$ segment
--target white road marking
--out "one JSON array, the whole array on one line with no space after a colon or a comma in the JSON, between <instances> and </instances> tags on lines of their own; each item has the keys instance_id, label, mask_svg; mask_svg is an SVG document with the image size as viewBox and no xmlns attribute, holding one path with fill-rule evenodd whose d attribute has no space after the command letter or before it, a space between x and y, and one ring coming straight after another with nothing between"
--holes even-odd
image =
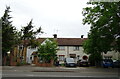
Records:
<instances>
[{"instance_id":1,"label":"white road marking","mask_svg":"<svg viewBox=\"0 0 120 79\"><path fill-rule=\"evenodd\" d=\"M87 69L83 67L82 67L70 68L64 67L61 69L74 69L72 70L77 69Z\"/></svg>"},{"instance_id":2,"label":"white road marking","mask_svg":"<svg viewBox=\"0 0 120 79\"><path fill-rule=\"evenodd\" d=\"M36 75L27 75L25 76L29 76L32 77Z\"/></svg>"},{"instance_id":3,"label":"white road marking","mask_svg":"<svg viewBox=\"0 0 120 79\"><path fill-rule=\"evenodd\" d=\"M9 75L11 74L4 74L2 76L6 77L4 76L10 77L8 76L18 77L23 76L24 77L28 76L26 77L92 77L96 78L94 77L101 78L105 78L103 77L107 78L116 77L117 78L119 76L109 76L111 75L107 76L81 76L75 75L77 76L67 75L25 75L21 74L23 75L18 74L20 75L14 74Z\"/></svg>"}]
</instances>

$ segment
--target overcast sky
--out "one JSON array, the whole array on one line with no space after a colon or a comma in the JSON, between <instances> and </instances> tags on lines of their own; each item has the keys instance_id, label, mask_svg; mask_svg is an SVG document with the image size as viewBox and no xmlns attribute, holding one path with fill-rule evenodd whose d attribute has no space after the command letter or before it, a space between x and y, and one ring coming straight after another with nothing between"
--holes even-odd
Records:
<instances>
[{"instance_id":1,"label":"overcast sky","mask_svg":"<svg viewBox=\"0 0 120 79\"><path fill-rule=\"evenodd\" d=\"M13 17L12 19L13 23L12 23L17 29L21 29L21 26L26 26L28 22L32 19L33 19L33 24L37 29L40 25L42 28L42 29L45 33L39 36L40 37L53 37L53 34L56 33L57 33L58 37L75 38L80 38L81 35L84 35L84 37L87 37L87 33L89 32L90 26L88 25L83 25L82 22L83 17L82 14L82 10L87 6L86 2L90 1L88 0L0 0L0 17L2 17L6 8L6 6L10 6L12 12L9 14Z\"/></svg>"}]
</instances>

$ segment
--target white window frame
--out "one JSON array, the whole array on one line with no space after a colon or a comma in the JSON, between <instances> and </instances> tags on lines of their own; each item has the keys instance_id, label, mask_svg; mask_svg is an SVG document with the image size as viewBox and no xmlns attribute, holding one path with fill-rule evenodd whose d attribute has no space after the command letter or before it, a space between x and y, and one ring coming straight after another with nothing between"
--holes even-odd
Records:
<instances>
[{"instance_id":1,"label":"white window frame","mask_svg":"<svg viewBox=\"0 0 120 79\"><path fill-rule=\"evenodd\" d=\"M65 50L65 46L59 46L59 50Z\"/></svg>"},{"instance_id":2,"label":"white window frame","mask_svg":"<svg viewBox=\"0 0 120 79\"><path fill-rule=\"evenodd\" d=\"M79 51L80 49L80 47L78 46L74 46L73 50L75 51Z\"/></svg>"},{"instance_id":3,"label":"white window frame","mask_svg":"<svg viewBox=\"0 0 120 79\"><path fill-rule=\"evenodd\" d=\"M59 55L59 61L64 61L65 55Z\"/></svg>"}]
</instances>

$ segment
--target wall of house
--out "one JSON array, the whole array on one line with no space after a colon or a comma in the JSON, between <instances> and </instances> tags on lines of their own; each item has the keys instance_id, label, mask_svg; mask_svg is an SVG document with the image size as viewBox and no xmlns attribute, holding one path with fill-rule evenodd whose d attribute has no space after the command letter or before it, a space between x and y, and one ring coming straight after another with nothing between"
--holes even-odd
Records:
<instances>
[{"instance_id":1,"label":"wall of house","mask_svg":"<svg viewBox=\"0 0 120 79\"><path fill-rule=\"evenodd\" d=\"M10 55L10 65L12 66L17 64L15 63L20 63L22 61L26 61L26 54L27 48L26 47L22 48L24 47L21 48L20 46L15 46L13 49L12 53Z\"/></svg>"},{"instance_id":2,"label":"wall of house","mask_svg":"<svg viewBox=\"0 0 120 79\"><path fill-rule=\"evenodd\" d=\"M74 58L77 63L78 58L79 59L83 59L81 58L85 55L89 56L83 52L83 47L79 46L79 50L74 51L76 50L74 50L74 46L65 46L65 50L58 50L57 55L58 59L60 55L64 55L64 58L66 58L70 57L70 54L75 54L77 56ZM37 51L37 48L32 48L28 47L27 49L26 62L28 63L32 63L33 57L32 54L33 52ZM64 63L64 61L60 61L60 63ZM79 57L80 58L77 57L78 55ZM32 59L30 58L31 56L32 58Z\"/></svg>"},{"instance_id":3,"label":"wall of house","mask_svg":"<svg viewBox=\"0 0 120 79\"><path fill-rule=\"evenodd\" d=\"M111 57L111 59L116 60L120 59L120 53L115 51L108 51L107 54L104 54L103 52L103 58Z\"/></svg>"},{"instance_id":4,"label":"wall of house","mask_svg":"<svg viewBox=\"0 0 120 79\"><path fill-rule=\"evenodd\" d=\"M70 57L70 54L75 54L76 56L76 58L74 58L77 63L77 60L82 59L83 56L85 55L89 57L90 56L86 54L82 51L84 50L82 46L79 46L79 50L74 50L74 46L65 46L65 49L63 50L58 50L57 53L58 61L59 59L59 56L64 56L64 58L66 58ZM33 52L37 51L37 48L32 49L34 48L29 48L28 46L27 50L27 54L26 57L27 55L26 60L27 63L32 63L33 58L34 59L32 55ZM106 54L103 53L102 56L103 54L103 58L108 57L110 57L111 55L112 59L120 59L120 54L118 52L112 51L110 51ZM64 61L59 61L61 65L63 62L64 64ZM29 58L32 56L32 59ZM78 56L79 56L79 57L78 58Z\"/></svg>"},{"instance_id":5,"label":"wall of house","mask_svg":"<svg viewBox=\"0 0 120 79\"><path fill-rule=\"evenodd\" d=\"M59 59L60 54L61 55L64 55L64 58L69 58L70 56L70 54L75 54L77 56L74 58L75 60L76 63L80 58L81 60L84 55L89 56L83 52L83 47L79 46L79 50L74 50L74 46L65 46L65 50L58 50L57 55ZM61 61L60 60L60 64L65 62ZM78 58L78 56L79 56L79 57Z\"/></svg>"},{"instance_id":6,"label":"wall of house","mask_svg":"<svg viewBox=\"0 0 120 79\"><path fill-rule=\"evenodd\" d=\"M79 50L74 50L74 46L70 46L72 47L69 47L69 54L76 54L76 57L79 56L79 59L83 59L81 58L85 55L88 55L84 53L83 48L82 46L79 46Z\"/></svg>"},{"instance_id":7,"label":"wall of house","mask_svg":"<svg viewBox=\"0 0 120 79\"><path fill-rule=\"evenodd\" d=\"M37 48L32 48L28 47L27 49L26 62L28 63L32 63L32 62L34 58L35 57L31 54L36 51L37 51Z\"/></svg>"}]
</instances>

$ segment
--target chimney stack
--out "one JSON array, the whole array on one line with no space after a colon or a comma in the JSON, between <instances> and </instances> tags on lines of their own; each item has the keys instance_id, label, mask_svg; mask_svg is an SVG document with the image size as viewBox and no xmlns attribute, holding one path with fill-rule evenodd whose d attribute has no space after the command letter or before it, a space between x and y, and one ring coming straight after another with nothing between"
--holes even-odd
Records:
<instances>
[{"instance_id":1,"label":"chimney stack","mask_svg":"<svg viewBox=\"0 0 120 79\"><path fill-rule=\"evenodd\" d=\"M85 35L81 35L81 38L85 37L83 36Z\"/></svg>"},{"instance_id":2,"label":"chimney stack","mask_svg":"<svg viewBox=\"0 0 120 79\"><path fill-rule=\"evenodd\" d=\"M57 34L53 34L54 38L56 39L57 38Z\"/></svg>"}]
</instances>

